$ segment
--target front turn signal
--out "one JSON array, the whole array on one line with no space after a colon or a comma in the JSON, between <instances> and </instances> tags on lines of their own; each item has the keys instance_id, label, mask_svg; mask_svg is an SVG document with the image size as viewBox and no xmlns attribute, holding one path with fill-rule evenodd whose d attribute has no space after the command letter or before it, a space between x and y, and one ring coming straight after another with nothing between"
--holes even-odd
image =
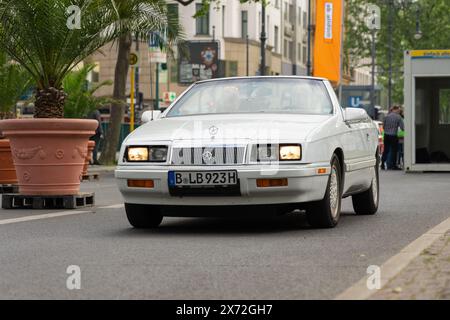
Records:
<instances>
[{"instance_id":1,"label":"front turn signal","mask_svg":"<svg viewBox=\"0 0 450 320\"><path fill-rule=\"evenodd\" d=\"M128 187L141 188L154 188L154 181L152 180L128 180L127 183Z\"/></svg>"},{"instance_id":2,"label":"front turn signal","mask_svg":"<svg viewBox=\"0 0 450 320\"><path fill-rule=\"evenodd\" d=\"M280 179L257 179L257 186L258 188L271 187L283 187L288 186L288 179L286 178L282 178Z\"/></svg>"}]
</instances>

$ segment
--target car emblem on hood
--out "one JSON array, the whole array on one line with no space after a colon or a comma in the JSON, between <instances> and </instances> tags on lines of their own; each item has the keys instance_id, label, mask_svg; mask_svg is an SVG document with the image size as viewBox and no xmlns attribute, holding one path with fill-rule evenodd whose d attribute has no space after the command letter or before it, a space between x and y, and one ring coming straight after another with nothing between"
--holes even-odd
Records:
<instances>
[{"instance_id":1,"label":"car emblem on hood","mask_svg":"<svg viewBox=\"0 0 450 320\"><path fill-rule=\"evenodd\" d=\"M204 151L202 155L202 157L205 163L209 164L215 161L215 159L211 151Z\"/></svg>"},{"instance_id":2,"label":"car emblem on hood","mask_svg":"<svg viewBox=\"0 0 450 320\"><path fill-rule=\"evenodd\" d=\"M217 134L219 129L215 126L211 126L209 129L209 132L212 137L216 135Z\"/></svg>"}]
</instances>

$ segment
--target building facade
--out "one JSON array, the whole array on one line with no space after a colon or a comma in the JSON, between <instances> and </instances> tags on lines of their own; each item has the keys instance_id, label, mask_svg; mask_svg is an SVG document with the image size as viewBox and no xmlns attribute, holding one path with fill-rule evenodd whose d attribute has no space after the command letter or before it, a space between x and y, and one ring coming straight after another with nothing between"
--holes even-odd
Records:
<instances>
[{"instance_id":1,"label":"building facade","mask_svg":"<svg viewBox=\"0 0 450 320\"><path fill-rule=\"evenodd\" d=\"M238 0L223 0L216 5L212 4L209 13L201 17L193 18L194 14L198 11L201 5L201 1L196 1L186 7L174 1L169 1L170 10L177 12L180 23L183 26L186 40L190 42L200 42L217 41L219 45L218 56L220 63L220 76L250 76L259 74L260 64L260 39L262 19L261 14L261 4L253 2L241 4ZM307 0L274 0L269 2L266 8L266 75L306 75L307 49L307 31L308 27L307 18ZM139 56L137 84L146 104L151 105L156 96L156 64L151 61L149 53L149 44L141 42L132 46L132 52L137 52ZM175 55L167 60L167 64L159 64L159 82L158 87L159 97L163 96L165 92L174 92L178 95L187 88L188 83L179 84L179 57ZM113 80L117 55L117 47L113 45L107 45L99 52L93 55L90 60L98 65L95 78L100 81ZM112 87L104 87L99 90L98 94L104 96L112 95ZM128 75L127 94L130 88L130 80Z\"/></svg>"},{"instance_id":2,"label":"building facade","mask_svg":"<svg viewBox=\"0 0 450 320\"><path fill-rule=\"evenodd\" d=\"M309 5L311 6L311 19L312 31L314 28L314 5L315 1L310 1L310 4L308 0L279 0L281 4L282 24L282 74L287 75L307 75L308 49L308 15ZM312 58L314 36L313 32L311 32L311 52L311 60Z\"/></svg>"}]
</instances>

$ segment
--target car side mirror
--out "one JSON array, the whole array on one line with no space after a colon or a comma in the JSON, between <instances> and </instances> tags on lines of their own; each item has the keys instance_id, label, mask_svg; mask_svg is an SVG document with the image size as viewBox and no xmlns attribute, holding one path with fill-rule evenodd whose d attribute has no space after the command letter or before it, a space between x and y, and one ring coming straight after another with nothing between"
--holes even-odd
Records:
<instances>
[{"instance_id":1,"label":"car side mirror","mask_svg":"<svg viewBox=\"0 0 450 320\"><path fill-rule=\"evenodd\" d=\"M141 119L141 121L143 124L160 118L161 114L161 111L159 110L149 110L151 111L146 111L142 114Z\"/></svg>"},{"instance_id":2,"label":"car side mirror","mask_svg":"<svg viewBox=\"0 0 450 320\"><path fill-rule=\"evenodd\" d=\"M365 109L360 108L356 108L347 107L344 111L344 121L348 123L366 121L369 117Z\"/></svg>"}]
</instances>

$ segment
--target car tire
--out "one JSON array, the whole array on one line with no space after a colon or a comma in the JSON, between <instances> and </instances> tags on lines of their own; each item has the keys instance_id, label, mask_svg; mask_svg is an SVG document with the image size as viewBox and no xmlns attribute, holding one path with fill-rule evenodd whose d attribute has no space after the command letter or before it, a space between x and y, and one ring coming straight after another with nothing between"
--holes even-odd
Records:
<instances>
[{"instance_id":1,"label":"car tire","mask_svg":"<svg viewBox=\"0 0 450 320\"><path fill-rule=\"evenodd\" d=\"M374 215L378 211L379 201L379 164L377 159L377 163L374 168L374 174L372 179L371 186L369 189L362 193L356 194L352 196L352 201L354 210L357 215Z\"/></svg>"},{"instance_id":2,"label":"car tire","mask_svg":"<svg viewBox=\"0 0 450 320\"><path fill-rule=\"evenodd\" d=\"M324 198L321 201L313 202L308 205L306 210L308 223L313 227L318 228L334 228L338 223L340 216L342 197L342 186L341 165L338 157L334 155L331 162L331 170Z\"/></svg>"},{"instance_id":3,"label":"car tire","mask_svg":"<svg viewBox=\"0 0 450 320\"><path fill-rule=\"evenodd\" d=\"M163 216L159 213L159 208L154 206L149 205L135 204L125 203L125 209L128 220L131 225L135 228L155 228L159 226L163 220Z\"/></svg>"}]
</instances>

